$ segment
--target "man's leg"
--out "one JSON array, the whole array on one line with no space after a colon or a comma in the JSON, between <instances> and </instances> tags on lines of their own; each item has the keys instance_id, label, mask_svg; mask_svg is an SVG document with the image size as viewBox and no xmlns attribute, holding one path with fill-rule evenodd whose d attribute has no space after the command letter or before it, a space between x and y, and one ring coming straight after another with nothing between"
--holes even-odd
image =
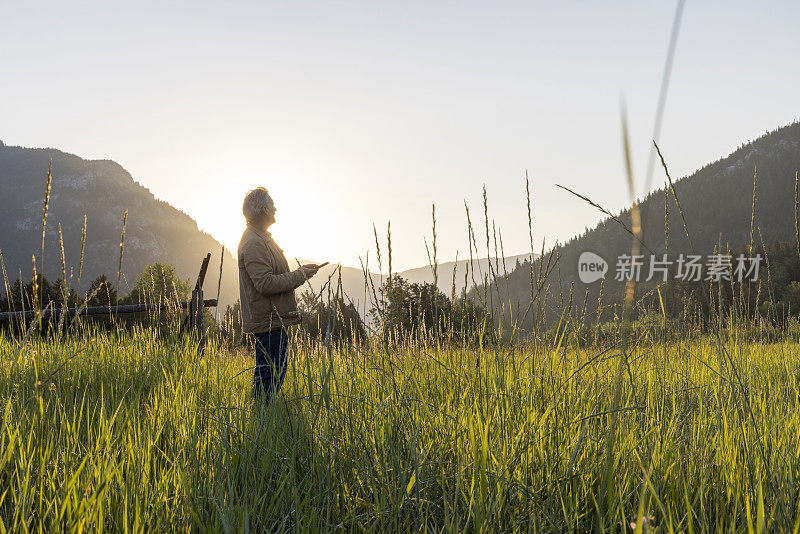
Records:
<instances>
[{"instance_id":1,"label":"man's leg","mask_svg":"<svg viewBox=\"0 0 800 534\"><path fill-rule=\"evenodd\" d=\"M254 335L255 339L255 365L253 379L252 395L259 400L265 392L268 400L269 387L272 381L272 368L268 351L269 343L269 332Z\"/></svg>"},{"instance_id":2,"label":"man's leg","mask_svg":"<svg viewBox=\"0 0 800 534\"><path fill-rule=\"evenodd\" d=\"M286 371L288 343L288 336L286 330L282 328L269 332L256 335L256 367L254 372L253 389L254 396L268 402L271 398L273 393L277 392L281 387Z\"/></svg>"},{"instance_id":3,"label":"man's leg","mask_svg":"<svg viewBox=\"0 0 800 534\"><path fill-rule=\"evenodd\" d=\"M286 372L287 367L288 339L288 333L285 327L275 331L275 335L276 351L272 354L275 354L276 371L274 383L275 387L275 392L279 391L282 386Z\"/></svg>"}]
</instances>

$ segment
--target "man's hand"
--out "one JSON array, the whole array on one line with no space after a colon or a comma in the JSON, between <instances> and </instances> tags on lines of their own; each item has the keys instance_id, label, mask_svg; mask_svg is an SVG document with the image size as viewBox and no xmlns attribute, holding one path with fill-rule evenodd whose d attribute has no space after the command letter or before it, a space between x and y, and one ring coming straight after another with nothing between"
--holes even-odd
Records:
<instances>
[{"instance_id":1,"label":"man's hand","mask_svg":"<svg viewBox=\"0 0 800 534\"><path fill-rule=\"evenodd\" d=\"M319 266L316 264L308 264L301 266L298 270L302 272L307 279L312 277L318 272Z\"/></svg>"}]
</instances>

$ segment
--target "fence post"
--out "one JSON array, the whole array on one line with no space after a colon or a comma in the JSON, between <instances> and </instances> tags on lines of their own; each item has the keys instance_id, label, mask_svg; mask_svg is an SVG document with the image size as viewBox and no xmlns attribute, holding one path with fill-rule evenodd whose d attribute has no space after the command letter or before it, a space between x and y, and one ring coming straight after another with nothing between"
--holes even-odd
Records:
<instances>
[{"instance_id":1,"label":"fence post","mask_svg":"<svg viewBox=\"0 0 800 534\"><path fill-rule=\"evenodd\" d=\"M203 260L193 292L191 297L189 313L187 318L189 322L189 326L193 332L198 342L197 354L202 355L205 345L204 313L203 284L211 255L209 252Z\"/></svg>"},{"instance_id":2,"label":"fence post","mask_svg":"<svg viewBox=\"0 0 800 534\"><path fill-rule=\"evenodd\" d=\"M192 309L190 312L193 318L193 333L198 342L198 354L202 354L205 345L204 324L204 302L202 289L196 289L192 295Z\"/></svg>"}]
</instances>

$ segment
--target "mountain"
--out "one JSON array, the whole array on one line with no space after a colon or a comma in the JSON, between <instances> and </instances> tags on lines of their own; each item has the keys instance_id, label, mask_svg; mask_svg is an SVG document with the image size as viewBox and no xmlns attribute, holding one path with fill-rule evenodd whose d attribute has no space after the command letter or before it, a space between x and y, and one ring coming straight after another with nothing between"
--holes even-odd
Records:
<instances>
[{"instance_id":1,"label":"mountain","mask_svg":"<svg viewBox=\"0 0 800 534\"><path fill-rule=\"evenodd\" d=\"M87 233L81 291L100 273L116 278L123 213L128 210L122 271L121 293L127 293L139 273L149 264L158 261L173 264L181 277L194 281L203 255L213 253L205 288L209 297L216 292L221 245L186 214L155 197L116 162L105 160L87 160L58 150L15 147L0 144L0 248L9 279L31 278L31 256L36 254L37 268L53 280L62 276L58 227L62 228L68 275L76 285L83 219L87 216ZM800 123L792 123L737 148L731 154L674 183L691 240L687 238L675 198L664 189L650 193L640 204L643 218L645 255L711 254L717 248L737 250L750 243L754 177L756 189L753 241L765 243L795 240L795 174L800 168ZM619 301L623 285L613 277L617 258L630 252L631 236L615 219L606 218L593 229L548 252L544 258L534 258L534 271L558 257L558 265L544 285L542 293L548 296L543 308L552 320L561 304L571 301L592 311L599 299L600 282L584 284L578 278L578 258L582 252L594 252L610 264L603 287L603 303ZM527 255L505 258L509 275L486 292L473 288L475 296L482 294L523 310L530 301L530 264ZM371 272L367 288L361 268L341 268L342 289L364 312L372 298L372 287L379 288L382 276ZM224 306L238 298L238 274L233 255L225 253L220 299ZM438 265L438 285L445 294L451 294L454 268L457 293L464 287L465 260ZM44 262L40 259L42 211L48 165L53 165ZM433 271L426 266L397 273L413 282L433 282ZM336 267L327 266L311 281L317 293ZM475 281L480 283L489 266L488 258L474 261ZM614 218L631 227L630 210L625 210ZM502 273L502 261L492 260L494 273ZM665 241L665 219L669 228L669 242ZM335 291L339 272L331 279Z\"/></svg>"},{"instance_id":2,"label":"mountain","mask_svg":"<svg viewBox=\"0 0 800 534\"><path fill-rule=\"evenodd\" d=\"M32 256L36 255L36 268L53 281L61 276L61 252L58 229L61 224L68 280L72 274L73 287L77 288L83 219L86 214L87 224L83 269L79 291L85 291L93 279L102 274L116 280L124 211L128 211L125 232L120 294L124 295L130 290L137 276L149 263L162 262L174 265L180 277L194 283L202 258L209 251L212 255L204 288L208 299L216 296L221 246L213 237L199 229L191 217L157 198L117 163L107 160L89 160L51 148L30 148L7 146L0 142L0 249L10 282L19 277L30 279L32 272ZM365 277L361 268L341 267L342 290L364 313L372 300L372 286L377 290L384 276L370 272L368 290L365 294ZM226 250L220 296L222 307L238 299L238 271L235 258ZM456 264L449 261L438 266L439 288L450 296L455 268L457 294L464 288L464 274L469 260L461 260ZM309 281L311 288L318 293L331 278L334 293L340 279L335 265L328 265ZM44 262L41 257L42 215L47 173L52 159L52 178L46 230ZM426 266L397 273L412 282L434 282L432 268ZM481 281L488 270L489 260L485 258L471 262L476 281ZM517 261L527 260L530 255L506 257L506 269L512 270ZM503 273L503 262L493 258L493 269Z\"/></svg>"},{"instance_id":3,"label":"mountain","mask_svg":"<svg viewBox=\"0 0 800 534\"><path fill-rule=\"evenodd\" d=\"M208 234L199 230L195 221L166 202L156 199L150 191L135 181L128 172L115 162L106 160L88 160L54 149L38 149L8 146L0 143L0 241L0 249L10 281L20 276L29 280L32 273L32 255L36 255L36 267L52 280L62 277L61 258L58 228L61 224L68 279L72 272L73 288L77 285L84 213L87 221L83 271L79 291L85 291L92 280L103 273L116 281L124 211L128 210L125 234L120 294L128 293L138 274L151 262L164 262L174 265L180 277L189 279L194 284L202 259L210 251L212 255L204 287L207 298L215 298L219 276L221 244ZM225 253L220 299L223 304L234 302L238 295L238 274L234 257ZM42 215L48 169L52 159L52 179L46 231L44 263L41 258Z\"/></svg>"},{"instance_id":4,"label":"mountain","mask_svg":"<svg viewBox=\"0 0 800 534\"><path fill-rule=\"evenodd\" d=\"M796 173L800 168L800 123L796 122L768 133L738 148L729 155L675 182L675 190L684 214L691 241L685 234L683 222L676 202L671 193L665 198L665 189L653 192L640 202L644 230L642 254L646 255L648 266L650 253L660 256L666 252L673 261L681 254L711 254L719 247L722 252L740 250L750 243L755 174L755 209L753 239L755 245L795 240L795 195ZM578 259L582 252L592 252L607 261L609 270L605 277L603 302L620 301L624 283L615 280L617 258L631 252L631 235L616 221L609 217L587 232L552 250L534 265L534 271L559 257L558 268L545 282L542 292L550 295L543 308L549 319L557 319L560 304L569 302L571 292L573 302L581 308L586 301L589 312L596 308L601 282L583 284L578 277ZM500 300L525 310L530 302L530 264L525 263L511 273L508 282L493 285L488 293L500 295ZM631 210L625 210L615 217L631 229ZM669 241L665 240L665 220L669 223ZM662 179L667 182L662 168L658 168ZM669 153L664 155L669 165Z\"/></svg>"},{"instance_id":5,"label":"mountain","mask_svg":"<svg viewBox=\"0 0 800 534\"><path fill-rule=\"evenodd\" d=\"M484 276L501 275L512 272L518 263L529 261L531 254L521 254L504 258L484 258L471 260L460 260L456 262L445 262L437 266L438 286L442 292L448 295L452 293L454 279L456 295L460 293L467 285L472 286L473 272L476 284L483 280ZM434 283L433 269L429 265L400 272L400 276L413 283ZM467 273L467 264L469 267L469 273ZM535 253L534 258L539 255Z\"/></svg>"}]
</instances>

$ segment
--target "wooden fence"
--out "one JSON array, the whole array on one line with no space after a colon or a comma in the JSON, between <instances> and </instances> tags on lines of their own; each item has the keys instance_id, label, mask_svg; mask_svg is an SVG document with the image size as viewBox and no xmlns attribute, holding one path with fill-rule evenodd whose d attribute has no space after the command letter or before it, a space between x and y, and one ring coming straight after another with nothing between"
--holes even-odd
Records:
<instances>
[{"instance_id":1,"label":"wooden fence","mask_svg":"<svg viewBox=\"0 0 800 534\"><path fill-rule=\"evenodd\" d=\"M30 310L7 312L0 312L0 324L15 319L22 320L39 317L44 318L66 316L85 316L106 315L112 317L119 314L179 309L183 310L188 309L188 314L181 325L181 331L192 330L199 344L198 351L202 351L205 343L204 330L204 309L208 307L216 307L218 303L216 299L204 299L202 290L211 255L209 252L203 260L190 300L177 303L161 303L126 305L108 306L93 306L89 307L36 310Z\"/></svg>"}]
</instances>

